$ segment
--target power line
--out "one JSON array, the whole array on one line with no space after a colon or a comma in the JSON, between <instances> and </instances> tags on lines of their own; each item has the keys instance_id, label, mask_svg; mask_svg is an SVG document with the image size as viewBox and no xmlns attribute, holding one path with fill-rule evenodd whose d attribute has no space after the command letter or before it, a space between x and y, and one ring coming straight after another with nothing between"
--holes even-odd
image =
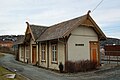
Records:
<instances>
[{"instance_id":1,"label":"power line","mask_svg":"<svg viewBox=\"0 0 120 80\"><path fill-rule=\"evenodd\" d=\"M97 6L92 10L92 12L96 10L99 5L100 7L100 4L105 0L101 0Z\"/></svg>"}]
</instances>

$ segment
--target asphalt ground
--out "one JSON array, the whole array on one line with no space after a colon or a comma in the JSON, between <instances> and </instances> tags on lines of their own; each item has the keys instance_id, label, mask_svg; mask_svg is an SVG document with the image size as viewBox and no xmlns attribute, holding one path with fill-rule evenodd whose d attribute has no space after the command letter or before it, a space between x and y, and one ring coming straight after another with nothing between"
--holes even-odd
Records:
<instances>
[{"instance_id":1,"label":"asphalt ground","mask_svg":"<svg viewBox=\"0 0 120 80\"><path fill-rule=\"evenodd\" d=\"M120 69L119 65L118 67L111 67L113 68L106 66L108 67L104 67L100 68L100 70L88 72L72 73L60 73L49 70L43 69L44 68L39 68L35 66L33 66L29 64L23 63L15 60L14 56L10 54L5 54L5 56L1 58L0 59L0 65L10 70L20 74L26 77L30 80L120 80Z\"/></svg>"}]
</instances>

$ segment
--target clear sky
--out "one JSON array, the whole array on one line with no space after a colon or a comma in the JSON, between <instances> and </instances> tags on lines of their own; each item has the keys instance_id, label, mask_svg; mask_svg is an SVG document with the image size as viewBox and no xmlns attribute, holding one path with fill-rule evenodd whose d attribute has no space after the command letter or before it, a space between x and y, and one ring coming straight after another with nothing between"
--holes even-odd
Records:
<instances>
[{"instance_id":1,"label":"clear sky","mask_svg":"<svg viewBox=\"0 0 120 80\"><path fill-rule=\"evenodd\" d=\"M0 0L0 35L16 35L25 34L26 24L25 22L27 21L31 24L41 25L48 26L61 22L67 20L81 16L87 13L88 10L92 10L91 11L98 5L101 0ZM103 1L99 7L92 12L91 15L92 17L100 27L106 35L107 37L120 38L120 0L103 0Z\"/></svg>"}]
</instances>

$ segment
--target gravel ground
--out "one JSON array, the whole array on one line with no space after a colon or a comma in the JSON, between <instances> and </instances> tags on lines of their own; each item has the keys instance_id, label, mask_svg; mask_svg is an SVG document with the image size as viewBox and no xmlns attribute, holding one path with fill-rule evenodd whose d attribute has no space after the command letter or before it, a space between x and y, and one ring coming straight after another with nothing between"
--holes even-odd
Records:
<instances>
[{"instance_id":1,"label":"gravel ground","mask_svg":"<svg viewBox=\"0 0 120 80\"><path fill-rule=\"evenodd\" d=\"M7 55L1 58L0 59L0 65L3 66L8 69L12 71L16 71L18 73L23 75L24 76L25 76L31 80L120 80L120 67L113 67L113 68L106 66L108 67L102 67L100 70L88 72L83 73L83 72L78 73L74 74L70 74L66 73L63 74L57 73L53 71L48 70L40 68L27 64L16 61L15 62L14 56L9 54L4 54Z\"/></svg>"}]
</instances>

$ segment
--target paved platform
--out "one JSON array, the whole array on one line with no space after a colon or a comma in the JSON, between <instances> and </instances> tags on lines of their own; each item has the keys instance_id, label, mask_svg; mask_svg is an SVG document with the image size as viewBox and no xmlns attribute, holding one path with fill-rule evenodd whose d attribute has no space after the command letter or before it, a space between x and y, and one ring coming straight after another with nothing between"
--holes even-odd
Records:
<instances>
[{"instance_id":1,"label":"paved platform","mask_svg":"<svg viewBox=\"0 0 120 80\"><path fill-rule=\"evenodd\" d=\"M53 71L48 70L36 67L31 65L16 61L13 55L7 54L5 54L5 56L1 58L0 59L0 65L6 67L4 68L8 68L10 70L20 74L24 76L25 76L31 80L120 80L120 67L117 67L111 68L104 65L100 70L88 72L82 73L84 72L76 73L70 73L72 74L66 73L57 73ZM104 69L103 71L101 70Z\"/></svg>"}]
</instances>

